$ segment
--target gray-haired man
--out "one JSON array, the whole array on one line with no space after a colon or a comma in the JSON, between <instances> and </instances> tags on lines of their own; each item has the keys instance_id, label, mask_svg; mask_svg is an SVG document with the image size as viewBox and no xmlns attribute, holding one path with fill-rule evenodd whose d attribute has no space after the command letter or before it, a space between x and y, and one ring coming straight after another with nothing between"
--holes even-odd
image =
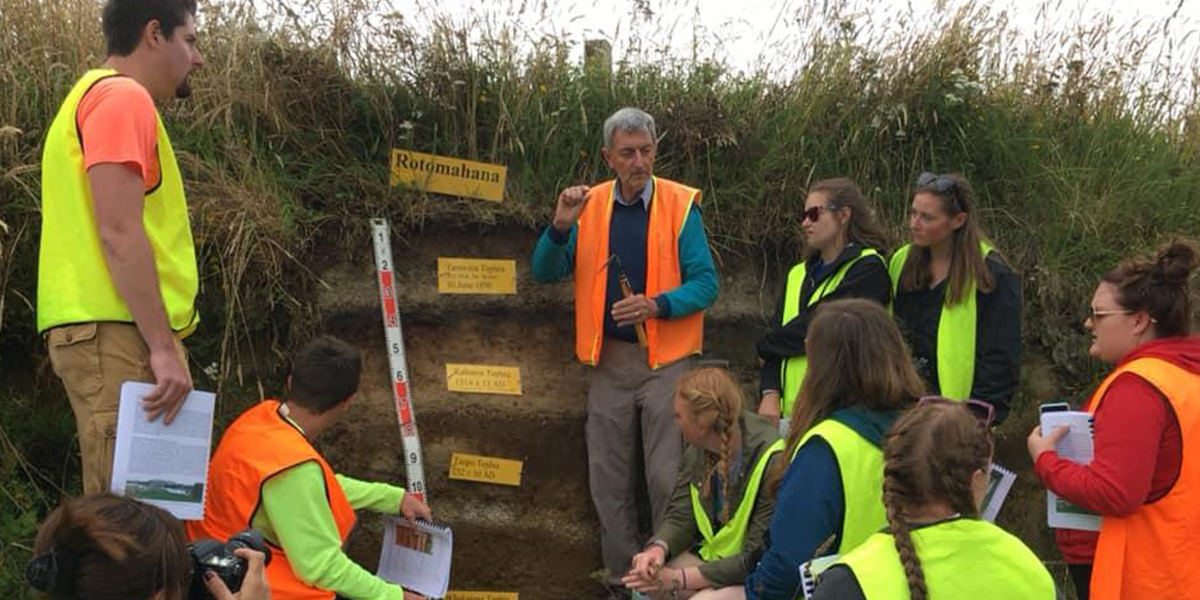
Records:
<instances>
[{"instance_id":1,"label":"gray-haired man","mask_svg":"<svg viewBox=\"0 0 1200 600\"><path fill-rule=\"evenodd\" d=\"M704 310L715 301L719 285L699 211L700 190L652 176L657 144L653 117L637 108L623 108L605 120L602 156L617 178L594 186L581 185L564 189L559 195L553 223L543 232L532 257L534 279L547 284L574 275L577 358L592 367L586 425L590 491L601 522L601 544L609 584L616 589L640 545L635 493L639 469L635 463L640 439L654 528L658 526L673 489L682 446L681 436L673 420L673 398L676 382L702 348Z\"/></svg>"}]
</instances>

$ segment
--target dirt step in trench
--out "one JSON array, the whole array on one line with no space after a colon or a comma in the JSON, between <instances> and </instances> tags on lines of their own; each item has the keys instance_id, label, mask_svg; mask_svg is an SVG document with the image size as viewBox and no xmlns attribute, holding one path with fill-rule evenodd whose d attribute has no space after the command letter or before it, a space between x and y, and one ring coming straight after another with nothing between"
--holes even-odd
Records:
<instances>
[{"instance_id":1,"label":"dirt step in trench","mask_svg":"<svg viewBox=\"0 0 1200 600\"><path fill-rule=\"evenodd\" d=\"M529 275L529 258L539 233L527 230L485 230L440 229L404 236L393 234L397 295L404 335L412 397L423 448L426 480L435 517L454 529L455 549L450 590L519 592L521 600L601 599L607 594L589 575L601 568L598 522L588 494L584 433L587 369L573 358L574 324L571 284L537 285ZM390 388L378 292L369 245L356 252L362 259L328 266L319 273L326 285L316 301L324 329L358 345L364 353L364 376L357 406L323 439L322 448L335 468L347 475L402 484L405 480L401 440ZM707 320L708 358L725 359L749 387L758 375L753 363L753 341L762 331L761 281L754 268L723 275L721 297ZM458 295L437 293L438 257L516 260L516 295ZM521 395L448 392L446 363L519 367ZM448 479L449 466L454 452L523 461L520 487ZM351 556L372 571L377 566L382 520L364 515L350 546Z\"/></svg>"}]
</instances>

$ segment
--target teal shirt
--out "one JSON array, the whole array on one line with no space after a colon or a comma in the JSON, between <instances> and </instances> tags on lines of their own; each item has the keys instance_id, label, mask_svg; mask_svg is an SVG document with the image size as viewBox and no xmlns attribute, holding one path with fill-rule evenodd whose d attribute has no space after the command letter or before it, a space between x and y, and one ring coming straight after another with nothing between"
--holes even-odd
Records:
<instances>
[{"instance_id":1,"label":"teal shirt","mask_svg":"<svg viewBox=\"0 0 1200 600\"><path fill-rule=\"evenodd\" d=\"M300 579L318 588L335 592L340 596L356 600L404 600L404 590L398 585L384 581L352 561L342 550L342 543L325 491L324 473L316 462L305 462L277 474L263 485L261 505L252 517L251 526L263 532L266 538L286 552L293 571ZM365 482L341 475L334 475L354 510L366 509L397 516L406 490L385 483Z\"/></svg>"}]
</instances>

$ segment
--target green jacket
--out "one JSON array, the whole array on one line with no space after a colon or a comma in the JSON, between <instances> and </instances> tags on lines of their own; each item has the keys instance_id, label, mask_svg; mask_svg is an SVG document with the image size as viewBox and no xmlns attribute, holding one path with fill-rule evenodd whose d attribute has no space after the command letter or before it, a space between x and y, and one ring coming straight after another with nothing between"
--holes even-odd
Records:
<instances>
[{"instance_id":1,"label":"green jacket","mask_svg":"<svg viewBox=\"0 0 1200 600\"><path fill-rule=\"evenodd\" d=\"M694 516L689 486L693 483L702 488L706 465L704 450L688 445L683 453L675 487L661 526L654 538L666 542L669 548L669 559L686 551L693 551L703 540ZM715 586L740 585L754 568L751 557L758 553L764 534L769 528L775 505L773 495L768 493L764 482L746 530L744 545L741 554L703 564L699 568L702 575ZM740 421L742 440L742 457L737 485L732 489L731 514L740 503L752 470L758 459L779 437L777 428L764 418L750 412L744 412ZM707 512L712 515L712 498L705 498L702 503ZM783 453L778 453L772 460L779 460Z\"/></svg>"}]
</instances>

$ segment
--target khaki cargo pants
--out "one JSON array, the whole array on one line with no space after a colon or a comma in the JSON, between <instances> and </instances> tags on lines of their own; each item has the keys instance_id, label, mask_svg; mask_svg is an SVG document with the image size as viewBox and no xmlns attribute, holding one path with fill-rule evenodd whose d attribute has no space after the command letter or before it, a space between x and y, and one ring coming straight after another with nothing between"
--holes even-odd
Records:
<instances>
[{"instance_id":1,"label":"khaki cargo pants","mask_svg":"<svg viewBox=\"0 0 1200 600\"><path fill-rule=\"evenodd\" d=\"M76 419L81 458L84 494L90 494L108 490L110 486L120 388L125 381L155 382L149 363L149 350L135 325L115 322L93 322L55 327L46 332L45 336L53 369L65 387ZM186 366L186 351L177 340L177 347Z\"/></svg>"}]
</instances>

